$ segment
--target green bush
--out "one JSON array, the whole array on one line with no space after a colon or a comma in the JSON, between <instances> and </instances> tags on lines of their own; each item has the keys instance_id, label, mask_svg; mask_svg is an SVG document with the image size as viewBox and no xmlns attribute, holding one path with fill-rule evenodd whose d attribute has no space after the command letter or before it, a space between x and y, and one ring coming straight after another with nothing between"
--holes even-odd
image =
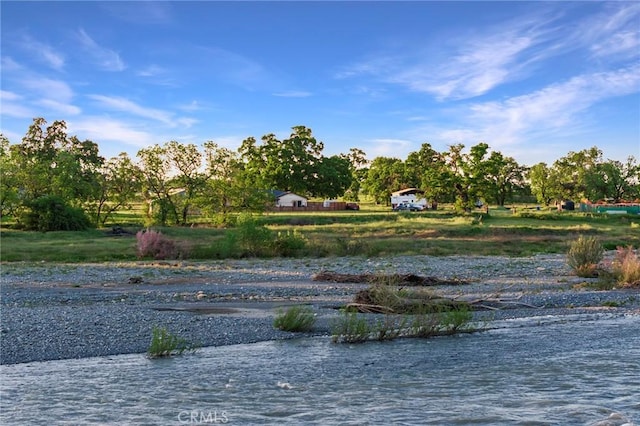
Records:
<instances>
[{"instance_id":1,"label":"green bush","mask_svg":"<svg viewBox=\"0 0 640 426\"><path fill-rule=\"evenodd\" d=\"M190 344L184 339L168 332L166 328L154 327L152 333L152 339L147 354L148 358L155 358L168 357L182 354L189 351L195 351L196 349L195 345Z\"/></svg>"},{"instance_id":2,"label":"green bush","mask_svg":"<svg viewBox=\"0 0 640 426\"><path fill-rule=\"evenodd\" d=\"M292 257L301 253L305 248L307 243L305 238L296 230L283 232L278 233L273 244L275 254L285 257Z\"/></svg>"},{"instance_id":3,"label":"green bush","mask_svg":"<svg viewBox=\"0 0 640 426\"><path fill-rule=\"evenodd\" d=\"M79 231L88 229L92 226L89 218L82 209L69 206L61 197L48 195L40 197L28 203L27 204L27 210L23 215L21 219L24 229L29 230L45 232L52 231Z\"/></svg>"},{"instance_id":4,"label":"green bush","mask_svg":"<svg viewBox=\"0 0 640 426\"><path fill-rule=\"evenodd\" d=\"M256 257L272 255L272 245L275 238L273 231L260 224L256 218L250 214L241 214L237 219L236 227L229 232L233 235L241 256Z\"/></svg>"},{"instance_id":5,"label":"green bush","mask_svg":"<svg viewBox=\"0 0 640 426\"><path fill-rule=\"evenodd\" d=\"M281 330L295 332L305 332L311 330L316 320L315 316L311 308L303 306L292 306L284 311L280 310L274 321L274 326Z\"/></svg>"},{"instance_id":6,"label":"green bush","mask_svg":"<svg viewBox=\"0 0 640 426\"><path fill-rule=\"evenodd\" d=\"M603 259L604 249L598 240L594 237L590 237L580 236L578 239L571 243L567 256L567 263L579 277L592 277L596 275L599 262Z\"/></svg>"}]
</instances>

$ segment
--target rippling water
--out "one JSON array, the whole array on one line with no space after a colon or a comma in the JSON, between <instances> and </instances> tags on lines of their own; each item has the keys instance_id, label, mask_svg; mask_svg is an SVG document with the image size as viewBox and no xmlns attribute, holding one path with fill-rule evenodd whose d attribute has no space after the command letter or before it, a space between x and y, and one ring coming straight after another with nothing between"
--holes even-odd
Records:
<instances>
[{"instance_id":1,"label":"rippling water","mask_svg":"<svg viewBox=\"0 0 640 426\"><path fill-rule=\"evenodd\" d=\"M195 354L170 359L148 360L142 354L1 366L1 424L343 424L382 424L487 425L506 424L539 425L590 425L618 412L629 423L640 421L640 316L613 319L506 323L505 327L477 334L422 340L411 339L353 345L333 344L326 337L201 349Z\"/></svg>"}]
</instances>

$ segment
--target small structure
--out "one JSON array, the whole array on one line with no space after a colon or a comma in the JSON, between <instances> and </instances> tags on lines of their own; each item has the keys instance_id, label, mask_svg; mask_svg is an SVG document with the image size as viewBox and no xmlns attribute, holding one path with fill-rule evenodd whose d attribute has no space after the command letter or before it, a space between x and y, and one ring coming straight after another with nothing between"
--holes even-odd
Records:
<instances>
[{"instance_id":1,"label":"small structure","mask_svg":"<svg viewBox=\"0 0 640 426\"><path fill-rule=\"evenodd\" d=\"M280 208L281 207L306 207L308 203L307 198L288 191L274 190L271 191L275 198L275 206Z\"/></svg>"},{"instance_id":2,"label":"small structure","mask_svg":"<svg viewBox=\"0 0 640 426\"><path fill-rule=\"evenodd\" d=\"M424 196L425 191L415 188L408 188L401 190L397 191L391 194L391 201L392 209L402 203L408 203L420 205L425 209L429 208L428 202Z\"/></svg>"}]
</instances>

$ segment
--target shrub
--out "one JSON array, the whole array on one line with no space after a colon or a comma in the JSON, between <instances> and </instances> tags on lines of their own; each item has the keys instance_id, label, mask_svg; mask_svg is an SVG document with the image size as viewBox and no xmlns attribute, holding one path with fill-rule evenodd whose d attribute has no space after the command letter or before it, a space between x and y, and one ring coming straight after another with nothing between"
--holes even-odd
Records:
<instances>
[{"instance_id":1,"label":"shrub","mask_svg":"<svg viewBox=\"0 0 640 426\"><path fill-rule=\"evenodd\" d=\"M179 251L175 242L172 240L166 237L160 232L147 229L144 231L140 231L136 234L137 246L137 254L139 258L150 257L157 260L164 259L174 259L178 257Z\"/></svg>"},{"instance_id":2,"label":"shrub","mask_svg":"<svg viewBox=\"0 0 640 426\"><path fill-rule=\"evenodd\" d=\"M640 260L637 254L630 245L627 247L618 247L617 249L615 258L612 264L613 274L618 284L624 287L640 287Z\"/></svg>"},{"instance_id":3,"label":"shrub","mask_svg":"<svg viewBox=\"0 0 640 426\"><path fill-rule=\"evenodd\" d=\"M273 242L275 238L272 231L259 223L251 214L243 214L238 217L236 228L231 232L234 238L242 256L262 256L271 254Z\"/></svg>"},{"instance_id":4,"label":"shrub","mask_svg":"<svg viewBox=\"0 0 640 426\"><path fill-rule=\"evenodd\" d=\"M28 208L23 215L21 220L26 230L32 230L44 232L53 231L72 231L85 230L91 227L91 221L82 209L69 206L61 197L48 195L40 197L26 204Z\"/></svg>"},{"instance_id":5,"label":"shrub","mask_svg":"<svg viewBox=\"0 0 640 426\"><path fill-rule=\"evenodd\" d=\"M604 250L602 246L595 237L590 237L580 236L578 239L571 243L567 256L567 263L579 277L592 277L596 275L599 262L603 259L603 254Z\"/></svg>"},{"instance_id":6,"label":"shrub","mask_svg":"<svg viewBox=\"0 0 640 426\"><path fill-rule=\"evenodd\" d=\"M306 239L296 230L292 231L282 232L278 233L274 242L273 243L275 253L280 256L289 257L299 254L306 246Z\"/></svg>"},{"instance_id":7,"label":"shrub","mask_svg":"<svg viewBox=\"0 0 640 426\"><path fill-rule=\"evenodd\" d=\"M153 358L168 357L176 355L180 355L188 351L195 351L196 347L190 344L184 339L168 332L166 328L154 327L152 333L152 339L147 354L148 358Z\"/></svg>"},{"instance_id":8,"label":"shrub","mask_svg":"<svg viewBox=\"0 0 640 426\"><path fill-rule=\"evenodd\" d=\"M311 308L303 306L292 306L284 311L280 310L274 321L274 326L281 330L295 332L303 332L311 330L314 324L316 319Z\"/></svg>"}]
</instances>

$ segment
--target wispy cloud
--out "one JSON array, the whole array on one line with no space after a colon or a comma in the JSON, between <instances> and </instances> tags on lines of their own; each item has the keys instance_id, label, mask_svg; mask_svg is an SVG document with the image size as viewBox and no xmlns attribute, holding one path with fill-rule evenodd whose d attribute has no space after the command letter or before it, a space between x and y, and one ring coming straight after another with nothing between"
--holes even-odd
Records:
<instances>
[{"instance_id":1,"label":"wispy cloud","mask_svg":"<svg viewBox=\"0 0 640 426\"><path fill-rule=\"evenodd\" d=\"M260 63L240 54L220 48L219 47L198 47L197 52L201 62L197 66L207 70L208 76L214 76L250 91L261 90L269 90L276 85L277 78L273 75Z\"/></svg>"},{"instance_id":2,"label":"wispy cloud","mask_svg":"<svg viewBox=\"0 0 640 426\"><path fill-rule=\"evenodd\" d=\"M312 92L302 91L286 91L282 92L279 92L273 93L273 96L279 97L292 98L304 98L312 96Z\"/></svg>"},{"instance_id":3,"label":"wispy cloud","mask_svg":"<svg viewBox=\"0 0 640 426\"><path fill-rule=\"evenodd\" d=\"M378 139L374 139L366 142L365 150L370 157L373 158L380 156L403 159L409 153L414 143L408 140L387 138L380 138Z\"/></svg>"},{"instance_id":4,"label":"wispy cloud","mask_svg":"<svg viewBox=\"0 0 640 426\"><path fill-rule=\"evenodd\" d=\"M526 95L512 97L502 101L498 101L472 104L455 113L467 118L459 128L452 128L439 131L438 138L449 143L488 141L496 149L503 147L520 144L543 134L549 137L560 132L566 135L576 131L589 124L584 121L584 113L598 103L610 99L640 92L640 62L632 66L613 71L580 75L563 82L551 85Z\"/></svg>"},{"instance_id":5,"label":"wispy cloud","mask_svg":"<svg viewBox=\"0 0 640 426\"><path fill-rule=\"evenodd\" d=\"M65 64L65 60L64 55L49 45L36 40L28 35L24 35L20 43L23 49L30 52L36 58L37 58L43 62L49 67L59 71L63 69Z\"/></svg>"},{"instance_id":6,"label":"wispy cloud","mask_svg":"<svg viewBox=\"0 0 640 426\"><path fill-rule=\"evenodd\" d=\"M71 104L65 103L50 99L42 99L38 101L37 100L36 104L54 113L59 114L65 117L70 116L77 115L82 112L81 108Z\"/></svg>"},{"instance_id":7,"label":"wispy cloud","mask_svg":"<svg viewBox=\"0 0 640 426\"><path fill-rule=\"evenodd\" d=\"M25 105L24 98L23 96L13 92L2 90L0 90L0 102L3 108L0 108L0 115L15 118L33 118L35 115L33 111Z\"/></svg>"},{"instance_id":8,"label":"wispy cloud","mask_svg":"<svg viewBox=\"0 0 640 426\"><path fill-rule=\"evenodd\" d=\"M87 96L91 99L97 102L99 106L113 110L122 112L143 118L154 120L163 124L170 128L179 127L189 128L200 121L190 117L179 117L169 111L145 107L127 99L122 97L116 97L93 94Z\"/></svg>"},{"instance_id":9,"label":"wispy cloud","mask_svg":"<svg viewBox=\"0 0 640 426\"><path fill-rule=\"evenodd\" d=\"M173 125L172 114L166 111L157 109L144 107L125 98L119 97L113 97L93 94L87 96L92 99L102 106L110 109L128 113L134 115L155 120L168 125Z\"/></svg>"},{"instance_id":10,"label":"wispy cloud","mask_svg":"<svg viewBox=\"0 0 640 426\"><path fill-rule=\"evenodd\" d=\"M117 52L99 45L82 29L80 29L77 34L81 45L99 67L107 71L121 71L126 68L124 63Z\"/></svg>"},{"instance_id":11,"label":"wispy cloud","mask_svg":"<svg viewBox=\"0 0 640 426\"><path fill-rule=\"evenodd\" d=\"M337 74L337 78L346 78L369 74L386 83L403 85L412 91L431 94L440 100L472 98L486 93L500 85L524 77L527 66L546 57L540 53L540 44L548 41L548 31L540 27L540 16L503 23L499 29L492 28L492 33L469 35L465 38L451 39L445 42L446 46L430 46L429 48L415 49L410 54L400 55L393 53L378 53L370 60L366 60L346 68ZM445 48L449 49L445 55Z\"/></svg>"},{"instance_id":12,"label":"wispy cloud","mask_svg":"<svg viewBox=\"0 0 640 426\"><path fill-rule=\"evenodd\" d=\"M32 93L36 97L44 99L54 99L59 102L68 103L74 98L74 92L67 82L56 80L39 76L31 76L20 81L20 83Z\"/></svg>"},{"instance_id":13,"label":"wispy cloud","mask_svg":"<svg viewBox=\"0 0 640 426\"><path fill-rule=\"evenodd\" d=\"M162 67L155 65L150 65L145 68L141 69L135 73L139 76L144 77L156 77L160 75L162 75L166 73L166 69Z\"/></svg>"},{"instance_id":14,"label":"wispy cloud","mask_svg":"<svg viewBox=\"0 0 640 426\"><path fill-rule=\"evenodd\" d=\"M638 58L640 54L640 4L622 2L618 4L607 4L603 12L584 22L574 34L573 39L578 43L585 43L595 57L603 57L620 56L624 58Z\"/></svg>"},{"instance_id":15,"label":"wispy cloud","mask_svg":"<svg viewBox=\"0 0 640 426\"><path fill-rule=\"evenodd\" d=\"M201 110L204 108L201 104L201 103L195 100L194 100L187 104L185 104L179 105L178 108L183 111L189 112L193 112Z\"/></svg>"},{"instance_id":16,"label":"wispy cloud","mask_svg":"<svg viewBox=\"0 0 640 426\"><path fill-rule=\"evenodd\" d=\"M401 85L415 92L431 94L438 100L463 100L483 95L504 84L527 78L544 61L580 50L602 57L615 55L634 60L640 55L640 4L618 3L605 3L600 13L589 16L575 26L567 27L560 25L561 14L553 13L553 8L539 10L525 18L504 22L492 27L484 33L467 34L444 41L443 45L420 49L413 49L413 53L401 55L387 52L378 52L370 57L346 68L336 74L336 78L347 78L370 75L382 83Z\"/></svg>"},{"instance_id":17,"label":"wispy cloud","mask_svg":"<svg viewBox=\"0 0 640 426\"><path fill-rule=\"evenodd\" d=\"M144 147L149 146L157 142L157 139L150 133L144 130L141 130L132 125L125 122L107 117L97 116L84 116L80 119L67 121L69 133L78 134L85 138L95 141L99 143L114 142L137 147Z\"/></svg>"}]
</instances>

